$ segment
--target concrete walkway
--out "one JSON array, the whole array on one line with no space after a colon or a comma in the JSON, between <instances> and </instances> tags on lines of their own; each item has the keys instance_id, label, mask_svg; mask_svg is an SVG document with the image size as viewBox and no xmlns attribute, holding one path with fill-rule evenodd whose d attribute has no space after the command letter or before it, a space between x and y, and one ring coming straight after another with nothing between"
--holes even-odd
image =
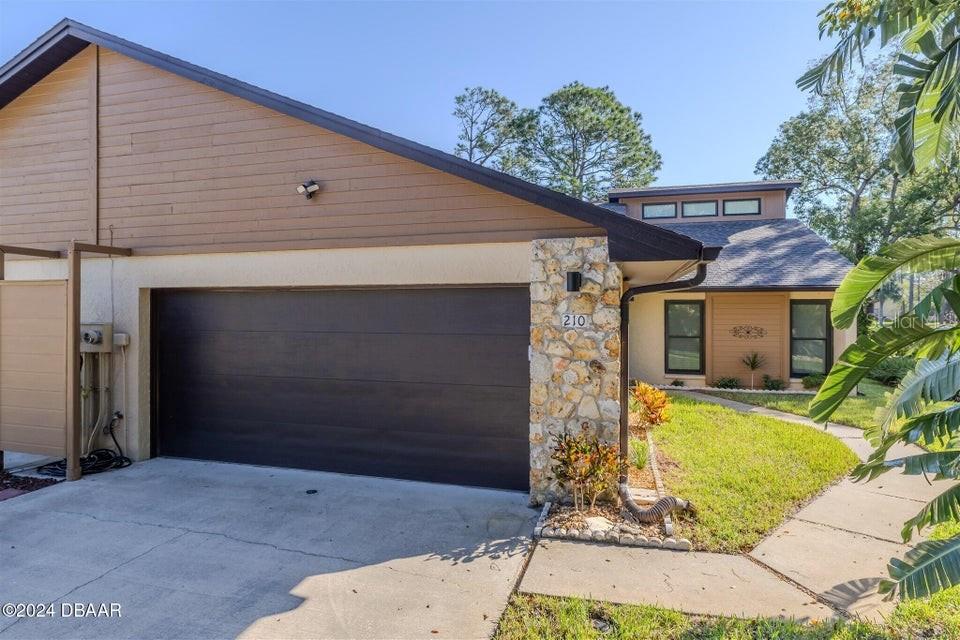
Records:
<instances>
[{"instance_id":1,"label":"concrete walkway","mask_svg":"<svg viewBox=\"0 0 960 640\"><path fill-rule=\"evenodd\" d=\"M623 603L655 604L695 614L746 616L783 616L809 620L828 617L836 611L869 620L881 620L895 605L883 601L875 591L880 578L887 575L886 566L889 558L902 555L909 547L900 541L902 523L916 514L926 501L948 488L945 482L927 483L924 479L891 472L869 484L842 480L790 517L746 556L649 550L559 541L543 542L537 547L519 590L550 595L587 597ZM824 430L822 426L804 417L693 392L680 392L699 401L716 403L744 413L755 413ZM832 424L825 429L850 447L862 460L872 451L859 429ZM891 457L922 452L918 447L894 447Z\"/></svg>"},{"instance_id":2,"label":"concrete walkway","mask_svg":"<svg viewBox=\"0 0 960 640\"><path fill-rule=\"evenodd\" d=\"M788 617L804 620L815 620L833 617L833 610L744 556L625 547L594 543L557 540L541 540L535 550L519 588L521 592L570 597L578 597L627 604L651 604L695 614L753 617Z\"/></svg>"}]
</instances>

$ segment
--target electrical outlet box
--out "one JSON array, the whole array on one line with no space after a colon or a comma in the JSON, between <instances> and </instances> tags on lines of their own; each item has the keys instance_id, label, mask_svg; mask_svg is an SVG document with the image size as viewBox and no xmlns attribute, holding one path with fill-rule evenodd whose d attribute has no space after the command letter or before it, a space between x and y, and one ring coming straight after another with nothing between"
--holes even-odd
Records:
<instances>
[{"instance_id":1,"label":"electrical outlet box","mask_svg":"<svg viewBox=\"0 0 960 640\"><path fill-rule=\"evenodd\" d=\"M117 347L125 347L129 346L130 342L130 338L129 334L120 332L115 332L113 335L113 345Z\"/></svg>"},{"instance_id":2,"label":"electrical outlet box","mask_svg":"<svg viewBox=\"0 0 960 640\"><path fill-rule=\"evenodd\" d=\"M80 351L84 353L110 353L113 349L113 328L112 324L104 323L102 324L81 324L80 329Z\"/></svg>"}]
</instances>

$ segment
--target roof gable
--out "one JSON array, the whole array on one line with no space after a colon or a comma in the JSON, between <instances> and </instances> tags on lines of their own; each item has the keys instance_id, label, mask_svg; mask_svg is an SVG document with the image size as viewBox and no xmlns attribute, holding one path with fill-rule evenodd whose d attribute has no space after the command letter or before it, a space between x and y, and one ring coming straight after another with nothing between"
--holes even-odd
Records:
<instances>
[{"instance_id":1,"label":"roof gable","mask_svg":"<svg viewBox=\"0 0 960 640\"><path fill-rule=\"evenodd\" d=\"M0 109L91 43L205 85L395 154L607 230L612 259L620 261L691 260L704 258L703 245L694 239L636 220L485 167L254 86L141 46L65 18L0 69Z\"/></svg>"}]
</instances>

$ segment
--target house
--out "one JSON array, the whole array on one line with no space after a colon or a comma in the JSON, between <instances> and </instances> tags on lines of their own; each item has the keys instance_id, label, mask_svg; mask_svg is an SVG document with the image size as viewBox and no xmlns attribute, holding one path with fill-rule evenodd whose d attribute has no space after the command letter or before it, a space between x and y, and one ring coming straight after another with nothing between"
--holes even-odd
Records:
<instances>
[{"instance_id":1,"label":"house","mask_svg":"<svg viewBox=\"0 0 960 640\"><path fill-rule=\"evenodd\" d=\"M753 376L754 386L760 386L764 374L798 388L804 375L826 373L835 359L856 337L856 328L833 330L829 320L830 299L852 265L799 220L786 218L786 203L798 181L756 181L752 182L613 190L607 206L627 217L675 231L707 245L724 247L716 261L708 267L706 279L690 291L641 295L631 303L630 350L630 377L662 385L681 381L687 386L709 385L724 377L738 378L745 387L750 385L751 373L741 360L754 351L762 355L765 363Z\"/></svg>"},{"instance_id":2,"label":"house","mask_svg":"<svg viewBox=\"0 0 960 640\"><path fill-rule=\"evenodd\" d=\"M158 456L280 466L529 491L533 503L561 492L549 469L553 433L582 429L611 444L625 437L622 398L628 367L621 329L621 296L639 287L682 288L700 280L721 251L686 228L631 213L643 196L619 195L629 215L578 200L205 69L66 19L0 68L0 451L66 457L67 479L80 477L79 455L100 443L113 446L102 430L112 418L118 442L135 462ZM692 301L678 310L701 322L698 343L672 342L673 362L692 370L699 350L712 349L703 328L719 331L723 297L712 291L635 297L633 367L641 373L649 354L662 347L662 317L665 298ZM821 287L739 293L760 297L752 309L779 318L768 299L786 302L796 292L825 301L832 289ZM750 345L764 346L784 331L752 313L736 323L758 325L770 333ZM710 350L699 360L708 377L725 371Z\"/></svg>"},{"instance_id":3,"label":"house","mask_svg":"<svg viewBox=\"0 0 960 640\"><path fill-rule=\"evenodd\" d=\"M658 283L695 274L718 252L687 235L569 197L165 55L73 21L64 19L0 69L0 259L0 332L0 451L67 456L68 479L79 476L79 454L103 436L90 413L94 404L123 415L115 420L118 441L133 460L162 456L304 468L529 491L534 503L559 490L549 472L551 433L583 428L609 442L618 441L624 368L620 346L620 297L624 287ZM92 325L80 346L80 322ZM109 374L96 382L93 368Z\"/></svg>"}]
</instances>

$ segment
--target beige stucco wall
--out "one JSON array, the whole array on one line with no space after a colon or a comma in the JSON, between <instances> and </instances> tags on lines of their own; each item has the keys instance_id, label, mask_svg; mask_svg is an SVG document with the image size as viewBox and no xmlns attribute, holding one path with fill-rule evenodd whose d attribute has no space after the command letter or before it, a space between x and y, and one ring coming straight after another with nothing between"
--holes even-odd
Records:
<instances>
[{"instance_id":1,"label":"beige stucco wall","mask_svg":"<svg viewBox=\"0 0 960 640\"><path fill-rule=\"evenodd\" d=\"M709 294L702 292L673 293L640 295L631 302L629 353L629 375L631 379L639 379L658 384L668 384L676 379L683 379L687 387L703 385L715 375L726 375L727 372L713 373L715 347L711 340L706 340L706 375L689 375L667 374L664 370L664 300L706 300L705 335L709 337L712 333L711 299L728 294ZM843 330L833 330L834 362L846 347L856 339L856 327ZM832 299L832 292L815 292L796 291L784 293L784 318L789 316L789 299ZM789 363L789 341L784 341L783 351L778 362ZM754 319L750 312L750 305L744 305L743 324L749 324ZM738 375L746 382L749 377L749 372L744 368ZM799 387L799 380L791 380L791 386ZM762 292L756 292L757 297L770 296ZM744 344L744 353L750 350L750 344ZM740 296L748 296L752 294L736 294Z\"/></svg>"},{"instance_id":2,"label":"beige stucco wall","mask_svg":"<svg viewBox=\"0 0 960 640\"><path fill-rule=\"evenodd\" d=\"M118 372L115 387L114 407L125 412L122 437L127 453L136 459L149 458L149 298L150 288L201 287L300 287L481 284L496 283L528 283L530 274L530 242L513 243L315 250L118 258L85 258L83 264L81 317L84 322L113 322L116 331L130 334L130 345L126 350L126 375L122 383ZM8 280L41 280L67 277L65 260L12 260L7 263L6 276Z\"/></svg>"}]
</instances>

